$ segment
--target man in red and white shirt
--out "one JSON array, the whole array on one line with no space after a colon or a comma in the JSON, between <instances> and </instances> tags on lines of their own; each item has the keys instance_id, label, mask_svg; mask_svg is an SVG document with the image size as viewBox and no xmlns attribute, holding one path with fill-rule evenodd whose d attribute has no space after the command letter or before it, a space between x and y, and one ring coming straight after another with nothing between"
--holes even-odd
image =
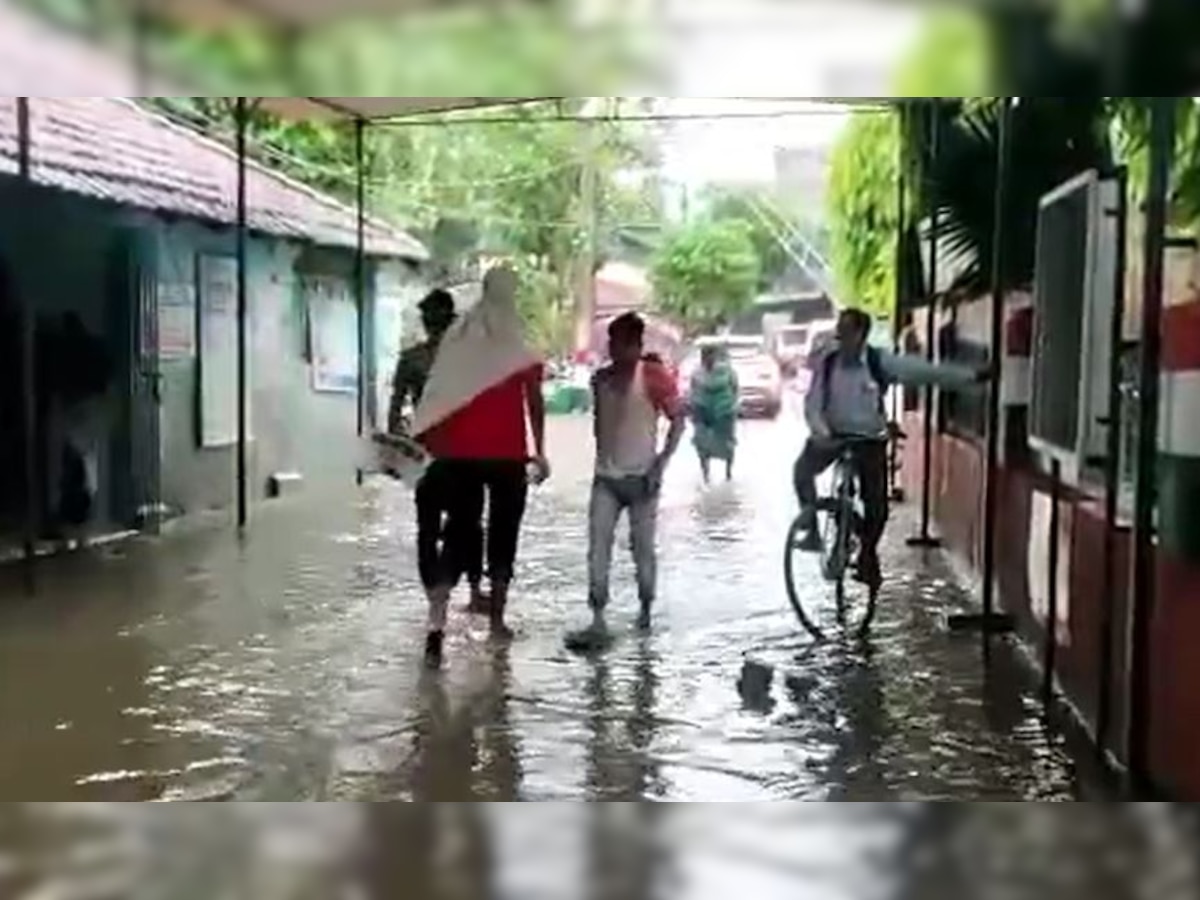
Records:
<instances>
[{"instance_id":1,"label":"man in red and white shirt","mask_svg":"<svg viewBox=\"0 0 1200 900\"><path fill-rule=\"evenodd\" d=\"M470 567L478 546L478 530L486 495L488 508L488 572L492 588L489 610L493 635L504 638L512 637L505 619L529 485L528 464L535 463L539 480L549 476L545 455L545 407L542 393L543 365L540 358L525 342L515 300L518 284L515 272L501 266L486 274L481 302L459 319L442 340L422 400L414 418L413 430L434 459L422 481L422 489L435 497L446 515L441 551L432 585L426 590L430 606L425 653L426 664L436 669L442 662L448 603L453 589Z\"/></svg>"},{"instance_id":2,"label":"man in red and white shirt","mask_svg":"<svg viewBox=\"0 0 1200 900\"><path fill-rule=\"evenodd\" d=\"M632 312L615 319L609 327L610 363L593 378L596 469L589 511L589 601L593 614L592 626L570 637L568 643L584 648L604 643L609 636L604 615L610 599L609 587L615 530L622 512L628 512L641 611L638 627L648 629L656 593L657 569L656 529L661 482L667 465L680 444L685 428L684 410L674 378L662 360L644 354L645 323ZM660 424L665 419L669 424L668 436L660 449Z\"/></svg>"}]
</instances>

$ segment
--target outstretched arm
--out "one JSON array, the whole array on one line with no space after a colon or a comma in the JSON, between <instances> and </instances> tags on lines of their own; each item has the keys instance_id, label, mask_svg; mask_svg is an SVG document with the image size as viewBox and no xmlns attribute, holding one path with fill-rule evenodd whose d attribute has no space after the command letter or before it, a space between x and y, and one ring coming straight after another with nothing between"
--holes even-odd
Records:
<instances>
[{"instance_id":1,"label":"outstretched arm","mask_svg":"<svg viewBox=\"0 0 1200 900\"><path fill-rule=\"evenodd\" d=\"M986 378L986 370L954 363L933 363L920 356L881 352L881 362L888 375L899 384L909 386L922 386L927 385L953 390L959 390L978 384Z\"/></svg>"}]
</instances>

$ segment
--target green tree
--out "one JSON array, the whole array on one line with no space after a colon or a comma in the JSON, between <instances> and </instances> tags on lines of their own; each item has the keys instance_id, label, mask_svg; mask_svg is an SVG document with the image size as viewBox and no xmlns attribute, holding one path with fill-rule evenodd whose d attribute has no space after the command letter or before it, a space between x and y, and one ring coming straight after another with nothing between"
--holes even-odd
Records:
<instances>
[{"instance_id":1,"label":"green tree","mask_svg":"<svg viewBox=\"0 0 1200 900\"><path fill-rule=\"evenodd\" d=\"M525 310L533 328L549 343L567 341L575 271L580 251L593 241L603 250L612 243L607 237L634 218L639 226L653 225L661 216L653 180L621 177L653 165L647 133L626 122L602 122L597 147L583 147L578 125L561 120L580 111L587 98L567 97L554 102L374 126L367 133L370 211L412 229L434 249L440 269L450 273L479 252L510 256L527 270ZM213 30L188 29L168 20L152 23L148 52L157 69L211 96L151 98L156 108L228 142L233 130L227 95L284 96L540 96L578 93L581 85L612 86L636 67L639 47L627 33L607 31L582 43L552 7L530 4L505 12L501 28L494 18L466 9L361 21L283 36L242 23ZM323 190L353 201L356 185L354 129L330 122L297 122L260 110L253 115L250 151L261 160ZM115 0L22 0L58 20L113 41L128 39L129 23ZM596 209L583 209L581 185L585 164L596 168Z\"/></svg>"},{"instance_id":2,"label":"green tree","mask_svg":"<svg viewBox=\"0 0 1200 900\"><path fill-rule=\"evenodd\" d=\"M828 190L831 260L840 300L882 316L893 308L896 291L896 243L899 226L897 183L899 169L900 127L896 115L864 111L855 114L834 149Z\"/></svg>"},{"instance_id":3,"label":"green tree","mask_svg":"<svg viewBox=\"0 0 1200 900\"><path fill-rule=\"evenodd\" d=\"M785 274L793 261L787 245L799 226L779 209L769 191L753 188L716 187L709 190L703 200L705 207L705 218L714 222L740 222L749 236L759 260L760 275L757 287L760 292L770 291Z\"/></svg>"},{"instance_id":4,"label":"green tree","mask_svg":"<svg viewBox=\"0 0 1200 900\"><path fill-rule=\"evenodd\" d=\"M694 333L720 325L745 309L754 300L761 275L760 262L749 229L740 221L702 221L685 227L669 237L654 259L651 276L659 310Z\"/></svg>"}]
</instances>

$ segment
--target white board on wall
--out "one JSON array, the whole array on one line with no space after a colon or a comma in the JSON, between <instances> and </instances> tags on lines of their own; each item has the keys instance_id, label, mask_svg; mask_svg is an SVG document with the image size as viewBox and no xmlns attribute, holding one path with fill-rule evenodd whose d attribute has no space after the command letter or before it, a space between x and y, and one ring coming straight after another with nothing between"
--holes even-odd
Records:
<instances>
[{"instance_id":1,"label":"white board on wall","mask_svg":"<svg viewBox=\"0 0 1200 900\"><path fill-rule=\"evenodd\" d=\"M199 357L199 439L202 447L225 447L236 443L238 427L237 390L237 287L238 263L234 257L203 255L198 257L197 270Z\"/></svg>"}]
</instances>

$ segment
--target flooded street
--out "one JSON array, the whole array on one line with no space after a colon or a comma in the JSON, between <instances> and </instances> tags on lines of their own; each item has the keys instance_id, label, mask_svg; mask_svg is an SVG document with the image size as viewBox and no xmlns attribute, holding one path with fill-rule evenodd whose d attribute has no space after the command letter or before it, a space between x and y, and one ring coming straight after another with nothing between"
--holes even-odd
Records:
<instances>
[{"instance_id":1,"label":"flooded street","mask_svg":"<svg viewBox=\"0 0 1200 900\"><path fill-rule=\"evenodd\" d=\"M615 577L616 647L595 660L572 656L561 647L564 631L585 621L585 514L589 476L586 419L553 421L554 479L535 492L524 540L519 592L514 600L518 639L508 652L491 647L480 624L459 613L452 622L446 672L431 678L418 665L424 610L416 578L410 498L390 482L330 503L311 497L260 510L244 544L225 527L122 546L43 564L39 597L21 598L11 572L0 622L0 794L9 800L652 800L685 801L976 799L1070 800L1079 788L1069 759L1042 730L1036 704L1002 674L985 683L976 640L949 636L943 618L963 601L938 564L923 565L902 543L913 527L901 512L888 541L889 582L871 646L817 646L798 628L781 583L781 540L791 516L790 465L803 435L788 417L777 423L747 424L736 483L703 489L689 446L682 449L664 493L661 596L652 636L636 636L632 571L623 552ZM776 670L772 695L746 703L737 686L746 662Z\"/></svg>"}]
</instances>

